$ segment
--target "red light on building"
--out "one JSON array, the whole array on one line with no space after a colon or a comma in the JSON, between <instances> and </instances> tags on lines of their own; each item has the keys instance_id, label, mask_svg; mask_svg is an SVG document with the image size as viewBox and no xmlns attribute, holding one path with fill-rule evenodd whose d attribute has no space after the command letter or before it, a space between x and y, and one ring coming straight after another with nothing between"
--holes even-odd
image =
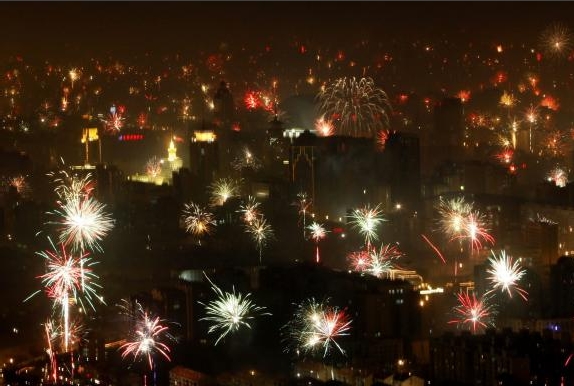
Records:
<instances>
[{"instance_id":1,"label":"red light on building","mask_svg":"<svg viewBox=\"0 0 574 386\"><path fill-rule=\"evenodd\" d=\"M144 139L144 135L142 134L123 134L118 136L118 140L121 141L139 141Z\"/></svg>"}]
</instances>

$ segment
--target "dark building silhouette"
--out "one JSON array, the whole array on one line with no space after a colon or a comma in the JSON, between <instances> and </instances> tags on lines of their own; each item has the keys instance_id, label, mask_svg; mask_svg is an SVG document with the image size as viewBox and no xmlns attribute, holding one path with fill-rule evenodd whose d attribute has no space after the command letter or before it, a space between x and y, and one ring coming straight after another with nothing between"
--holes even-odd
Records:
<instances>
[{"instance_id":1,"label":"dark building silhouette","mask_svg":"<svg viewBox=\"0 0 574 386\"><path fill-rule=\"evenodd\" d=\"M545 384L551 385L570 384L574 381L572 371L563 365L572 351L572 344L569 336L565 335L560 339L555 339L548 330L542 334L529 332L525 330L515 333L509 330L498 332L488 329L485 334L472 335L469 331L457 336L449 333L431 340L430 347L431 358L430 379L433 384L480 385L512 385Z\"/></svg>"},{"instance_id":2,"label":"dark building silhouette","mask_svg":"<svg viewBox=\"0 0 574 386\"><path fill-rule=\"evenodd\" d=\"M264 147L264 161L265 169L274 177L285 179L286 181L290 180L289 166L290 156L290 143L284 135L284 127L283 122L279 120L277 116L274 116L273 120L269 122L269 126L267 130L267 143Z\"/></svg>"},{"instance_id":3,"label":"dark building silhouette","mask_svg":"<svg viewBox=\"0 0 574 386\"><path fill-rule=\"evenodd\" d=\"M551 268L550 275L550 282L551 294L550 298L552 303L552 317L574 317L574 258L566 256L562 256L558 260Z\"/></svg>"},{"instance_id":4,"label":"dark building silhouette","mask_svg":"<svg viewBox=\"0 0 574 386\"><path fill-rule=\"evenodd\" d=\"M317 141L317 137L306 130L296 139L291 147L290 161L291 169L291 180L293 188L296 193L303 192L312 200L313 205L316 205L315 190L315 150Z\"/></svg>"},{"instance_id":5,"label":"dark building silhouette","mask_svg":"<svg viewBox=\"0 0 574 386\"><path fill-rule=\"evenodd\" d=\"M172 184L174 189L175 195L179 202L181 203L191 200L192 196L193 176L189 168L180 168L179 170L173 171L172 176Z\"/></svg>"},{"instance_id":6,"label":"dark building silhouette","mask_svg":"<svg viewBox=\"0 0 574 386\"><path fill-rule=\"evenodd\" d=\"M420 145L419 138L415 135L395 132L388 137L383 154L385 164L381 165L385 173L385 178L391 191L391 199L393 203L401 203L411 209L416 209L420 205L421 197L421 176L420 153Z\"/></svg>"},{"instance_id":7,"label":"dark building silhouette","mask_svg":"<svg viewBox=\"0 0 574 386\"><path fill-rule=\"evenodd\" d=\"M460 147L464 131L464 111L461 99L457 98L445 98L435 106L435 132L436 136L435 141L435 145L444 145L452 147Z\"/></svg>"},{"instance_id":8,"label":"dark building silhouette","mask_svg":"<svg viewBox=\"0 0 574 386\"><path fill-rule=\"evenodd\" d=\"M192 189L194 195L201 194L206 186L215 178L219 170L219 150L218 139L215 131L203 129L194 131L190 141L190 169L193 176Z\"/></svg>"},{"instance_id":9,"label":"dark building silhouette","mask_svg":"<svg viewBox=\"0 0 574 386\"><path fill-rule=\"evenodd\" d=\"M225 81L221 81L219 86L213 98L214 108L213 114L215 118L222 122L223 126L227 126L233 121L235 113L235 108L234 104L233 97Z\"/></svg>"},{"instance_id":10,"label":"dark building silhouette","mask_svg":"<svg viewBox=\"0 0 574 386\"><path fill-rule=\"evenodd\" d=\"M534 252L534 263L536 266L548 268L557 262L559 256L558 251L558 224L538 221L528 221L524 226L523 230L524 244L527 248L531 248Z\"/></svg>"},{"instance_id":11,"label":"dark building silhouette","mask_svg":"<svg viewBox=\"0 0 574 386\"><path fill-rule=\"evenodd\" d=\"M99 200L106 203L114 203L118 198L118 196L121 192L122 183L124 179L123 174L115 165L98 164L94 172L94 177L96 181L96 195Z\"/></svg>"},{"instance_id":12,"label":"dark building silhouette","mask_svg":"<svg viewBox=\"0 0 574 386\"><path fill-rule=\"evenodd\" d=\"M422 164L424 167L423 174L430 175L436 166L446 161L457 161L461 160L462 152L462 145L464 133L464 111L462 101L457 98L446 98L435 105L434 114L434 129L428 132L427 137L425 151Z\"/></svg>"},{"instance_id":13,"label":"dark building silhouette","mask_svg":"<svg viewBox=\"0 0 574 386\"><path fill-rule=\"evenodd\" d=\"M348 210L370 203L381 203L385 211L398 204L411 210L416 209L420 204L421 183L420 172L420 150L418 138L414 135L399 133L392 133L384 150L377 147L373 139L342 136L317 137L307 131L294 140L291 150L291 166L294 189L304 190L310 195L314 191L314 208L322 213L338 218L344 218Z\"/></svg>"}]
</instances>

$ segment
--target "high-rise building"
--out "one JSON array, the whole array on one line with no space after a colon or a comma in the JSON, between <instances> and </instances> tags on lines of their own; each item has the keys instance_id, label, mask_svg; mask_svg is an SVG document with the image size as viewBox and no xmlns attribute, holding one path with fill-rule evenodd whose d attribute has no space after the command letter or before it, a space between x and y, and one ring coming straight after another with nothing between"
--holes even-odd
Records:
<instances>
[{"instance_id":1,"label":"high-rise building","mask_svg":"<svg viewBox=\"0 0 574 386\"><path fill-rule=\"evenodd\" d=\"M193 176L192 188L193 196L202 196L204 188L215 178L219 168L219 153L217 137L214 131L204 129L194 131L190 141L190 169Z\"/></svg>"},{"instance_id":2,"label":"high-rise building","mask_svg":"<svg viewBox=\"0 0 574 386\"><path fill-rule=\"evenodd\" d=\"M315 158L316 136L307 131L300 135L291 147L291 155L290 159L291 171L291 181L295 190L298 192L305 192L315 205Z\"/></svg>"},{"instance_id":3,"label":"high-rise building","mask_svg":"<svg viewBox=\"0 0 574 386\"><path fill-rule=\"evenodd\" d=\"M225 81L221 81L220 85L215 94L213 98L214 108L213 114L215 118L221 122L223 126L227 126L233 121L234 117L234 104L233 97Z\"/></svg>"},{"instance_id":4,"label":"high-rise building","mask_svg":"<svg viewBox=\"0 0 574 386\"><path fill-rule=\"evenodd\" d=\"M551 267L550 280L551 294L550 298L553 306L552 309L552 317L571 317L574 313L574 257L563 256L558 259L556 264Z\"/></svg>"},{"instance_id":5,"label":"high-rise building","mask_svg":"<svg viewBox=\"0 0 574 386\"><path fill-rule=\"evenodd\" d=\"M434 111L434 129L428 132L428 136L426 139L427 144L422 158L423 174L430 175L436 167L446 161L460 161L462 156L462 146L464 135L464 111L462 101L457 98L446 98L436 104Z\"/></svg>"},{"instance_id":6,"label":"high-rise building","mask_svg":"<svg viewBox=\"0 0 574 386\"><path fill-rule=\"evenodd\" d=\"M266 169L274 176L288 178L290 157L289 153L290 141L286 138L283 123L275 116L267 130L267 143L264 147L264 161Z\"/></svg>"},{"instance_id":7,"label":"high-rise building","mask_svg":"<svg viewBox=\"0 0 574 386\"><path fill-rule=\"evenodd\" d=\"M391 191L391 199L394 204L407 205L409 209L417 208L421 199L421 178L420 149L419 138L415 135L404 133L393 133L389 137L386 143L383 155L386 165L382 165L384 173Z\"/></svg>"}]
</instances>

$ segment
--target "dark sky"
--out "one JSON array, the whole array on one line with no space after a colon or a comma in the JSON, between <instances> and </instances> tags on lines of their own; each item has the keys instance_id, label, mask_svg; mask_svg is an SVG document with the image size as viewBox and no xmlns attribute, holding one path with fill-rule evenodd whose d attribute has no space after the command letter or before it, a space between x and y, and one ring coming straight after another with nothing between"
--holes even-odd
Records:
<instances>
[{"instance_id":1,"label":"dark sky","mask_svg":"<svg viewBox=\"0 0 574 386\"><path fill-rule=\"evenodd\" d=\"M384 38L395 35L427 37L443 34L456 38L463 29L464 36L512 38L535 34L553 21L565 22L574 30L574 2L329 2L325 1L307 2L192 2L100 2L85 2L0 2L0 30L3 42L0 49L4 55L16 53L65 56L80 52L88 55L106 50L116 52L162 51L217 47L220 42L251 42L255 44L274 38L297 36L335 42L357 42L362 36Z\"/></svg>"}]
</instances>

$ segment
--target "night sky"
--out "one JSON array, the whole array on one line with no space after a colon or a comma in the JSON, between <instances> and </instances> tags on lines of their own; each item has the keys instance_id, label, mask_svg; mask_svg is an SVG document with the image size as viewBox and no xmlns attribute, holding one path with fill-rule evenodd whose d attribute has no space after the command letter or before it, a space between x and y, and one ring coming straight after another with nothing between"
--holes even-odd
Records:
<instances>
[{"instance_id":1,"label":"night sky","mask_svg":"<svg viewBox=\"0 0 574 386\"><path fill-rule=\"evenodd\" d=\"M394 37L413 38L445 36L450 39L465 38L509 39L534 37L548 24L555 21L571 24L574 18L574 4L569 2L285 2L1 2L0 6L1 32L4 39L0 49L3 55L21 54L25 56L71 58L80 55L107 53L117 55L141 53L145 51L171 53L175 50L182 52L187 50L210 49L223 43L247 45L298 38L333 43L357 42L357 38L390 39Z\"/></svg>"}]
</instances>

